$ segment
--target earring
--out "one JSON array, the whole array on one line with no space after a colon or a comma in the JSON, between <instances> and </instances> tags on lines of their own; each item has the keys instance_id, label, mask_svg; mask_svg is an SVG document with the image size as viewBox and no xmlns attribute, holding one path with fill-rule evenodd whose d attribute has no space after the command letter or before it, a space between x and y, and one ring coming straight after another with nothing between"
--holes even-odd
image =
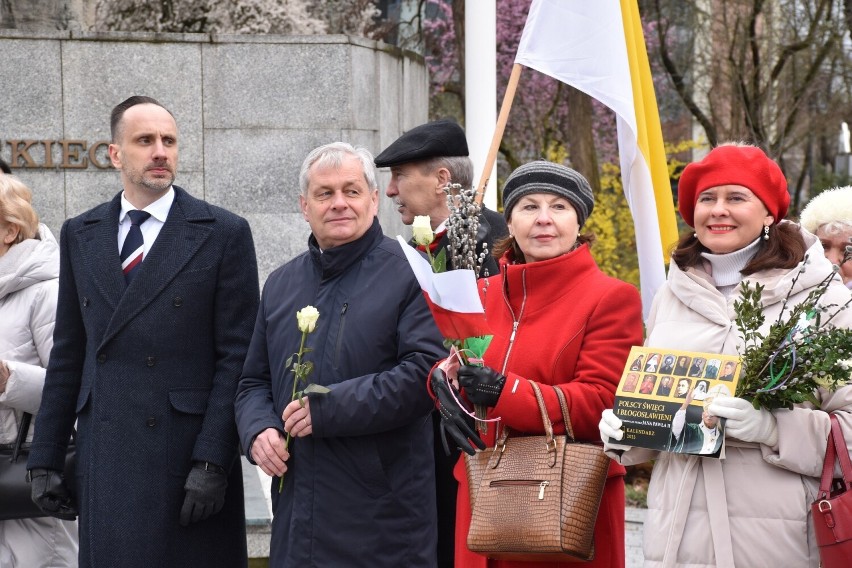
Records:
<instances>
[{"instance_id":1,"label":"earring","mask_svg":"<svg viewBox=\"0 0 852 568\"><path fill-rule=\"evenodd\" d=\"M769 227L768 225L764 225L764 231L763 240L765 241L769 240Z\"/></svg>"},{"instance_id":2,"label":"earring","mask_svg":"<svg viewBox=\"0 0 852 568\"><path fill-rule=\"evenodd\" d=\"M693 238L697 238L697 233L693 233Z\"/></svg>"}]
</instances>

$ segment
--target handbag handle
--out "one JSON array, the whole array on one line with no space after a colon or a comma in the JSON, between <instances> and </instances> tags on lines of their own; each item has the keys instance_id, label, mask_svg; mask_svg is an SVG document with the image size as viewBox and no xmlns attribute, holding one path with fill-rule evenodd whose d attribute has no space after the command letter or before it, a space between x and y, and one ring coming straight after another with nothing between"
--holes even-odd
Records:
<instances>
[{"instance_id":1,"label":"handbag handle","mask_svg":"<svg viewBox=\"0 0 852 568\"><path fill-rule=\"evenodd\" d=\"M27 433L28 433L32 417L31 413L24 412L21 417L17 435L11 458L12 463L16 462L19 456L22 447L26 440Z\"/></svg>"},{"instance_id":2,"label":"handbag handle","mask_svg":"<svg viewBox=\"0 0 852 568\"><path fill-rule=\"evenodd\" d=\"M552 468L556 462L556 446L553 429L539 384L533 381L529 381L537 401L545 433L545 437L546 451L549 452L550 464ZM553 386L559 401L565 427L566 435L572 442L575 440L565 397L564 392L556 386ZM492 469L498 465L503 452L504 452L509 435L509 427L504 427L501 435L495 445L494 452L497 453L497 459L492 461L491 466Z\"/></svg>"},{"instance_id":3,"label":"handbag handle","mask_svg":"<svg viewBox=\"0 0 852 568\"><path fill-rule=\"evenodd\" d=\"M549 418L542 394L538 384L533 381L529 381L535 395L538 405L545 433L545 444L546 450L550 455L551 468L556 462L556 446L553 431L552 424ZM497 458L489 461L489 467L492 469L496 468L499 463L506 446L509 435L510 428L504 426L501 434L496 441L493 452Z\"/></svg>"},{"instance_id":4,"label":"handbag handle","mask_svg":"<svg viewBox=\"0 0 852 568\"><path fill-rule=\"evenodd\" d=\"M567 405L567 401L564 393L560 388L553 384L552 387L556 392L560 405L563 418L563 422L566 434L572 442L576 441L573 430Z\"/></svg>"},{"instance_id":5,"label":"handbag handle","mask_svg":"<svg viewBox=\"0 0 852 568\"><path fill-rule=\"evenodd\" d=\"M835 414L830 414L830 423L831 427L827 441L826 454L824 462L818 500L830 498L835 461L835 457L840 463L840 467L844 483L847 491L852 490L852 464L839 420Z\"/></svg>"}]
</instances>

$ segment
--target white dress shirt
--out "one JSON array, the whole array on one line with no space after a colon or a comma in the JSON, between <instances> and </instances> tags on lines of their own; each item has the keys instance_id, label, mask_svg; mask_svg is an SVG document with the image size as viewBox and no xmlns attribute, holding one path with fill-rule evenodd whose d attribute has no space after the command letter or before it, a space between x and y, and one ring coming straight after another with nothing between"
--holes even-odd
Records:
<instances>
[{"instance_id":1,"label":"white dress shirt","mask_svg":"<svg viewBox=\"0 0 852 568\"><path fill-rule=\"evenodd\" d=\"M152 215L139 226L144 240L143 261L157 237L167 217L174 200L175 191L171 188L160 198L143 209ZM119 219L118 242L119 254L131 226L131 221L126 212L137 209L126 198L122 192L121 201L121 209Z\"/></svg>"}]
</instances>

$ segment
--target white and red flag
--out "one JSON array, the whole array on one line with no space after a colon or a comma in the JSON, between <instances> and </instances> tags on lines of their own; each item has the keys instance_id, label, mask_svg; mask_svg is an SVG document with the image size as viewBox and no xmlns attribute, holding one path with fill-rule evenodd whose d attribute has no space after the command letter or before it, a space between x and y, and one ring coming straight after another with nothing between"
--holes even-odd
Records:
<instances>
[{"instance_id":1,"label":"white and red flag","mask_svg":"<svg viewBox=\"0 0 852 568\"><path fill-rule=\"evenodd\" d=\"M437 325L443 337L448 339L463 340L472 337L491 334L478 293L476 283L476 276L472 270L462 269L438 273L434 273L428 261L417 251L406 243L402 236L396 236L421 288Z\"/></svg>"}]
</instances>

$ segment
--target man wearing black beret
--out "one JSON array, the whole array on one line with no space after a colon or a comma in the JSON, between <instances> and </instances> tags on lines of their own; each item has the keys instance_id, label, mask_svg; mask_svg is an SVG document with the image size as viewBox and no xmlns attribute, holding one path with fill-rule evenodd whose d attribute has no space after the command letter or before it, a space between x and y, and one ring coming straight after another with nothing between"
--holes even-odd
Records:
<instances>
[{"instance_id":1,"label":"man wearing black beret","mask_svg":"<svg viewBox=\"0 0 852 568\"><path fill-rule=\"evenodd\" d=\"M448 183L455 183L467 188L472 186L474 174L464 131L455 121L443 119L418 126L406 132L381 152L374 160L377 167L390 167L391 179L385 194L395 201L404 224L411 225L415 216L429 216L436 239L431 248L434 255L447 247L446 222L450 215L444 190ZM492 249L493 242L507 235L508 229L502 215L483 207L479 217L479 230L477 236L477 250L481 252L483 244L487 244L489 253ZM483 264L480 276L497 274L498 268L496 261L489 255ZM452 270L452 260L447 256L447 268Z\"/></svg>"},{"instance_id":2,"label":"man wearing black beret","mask_svg":"<svg viewBox=\"0 0 852 568\"><path fill-rule=\"evenodd\" d=\"M472 186L474 174L464 131L455 121L445 119L423 124L408 131L381 152L374 160L376 167L390 167L391 179L385 194L395 202L404 224L411 225L415 216L428 215L436 238L431 247L433 255L447 248L446 223L450 215L444 190L448 183L456 183L467 188ZM440 440L440 418L433 412L436 440L435 444L436 490L438 521L438 565L442 568L453 568L457 483L453 476L453 468L458 460L459 452L457 448L449 455L444 454ZM483 207L479 216L479 229L477 233L477 254L487 245L489 253L493 250L493 243L508 234L507 225L502 215ZM480 276L498 274L497 261L489 254L482 266ZM452 260L447 251L447 269L452 270Z\"/></svg>"}]
</instances>

